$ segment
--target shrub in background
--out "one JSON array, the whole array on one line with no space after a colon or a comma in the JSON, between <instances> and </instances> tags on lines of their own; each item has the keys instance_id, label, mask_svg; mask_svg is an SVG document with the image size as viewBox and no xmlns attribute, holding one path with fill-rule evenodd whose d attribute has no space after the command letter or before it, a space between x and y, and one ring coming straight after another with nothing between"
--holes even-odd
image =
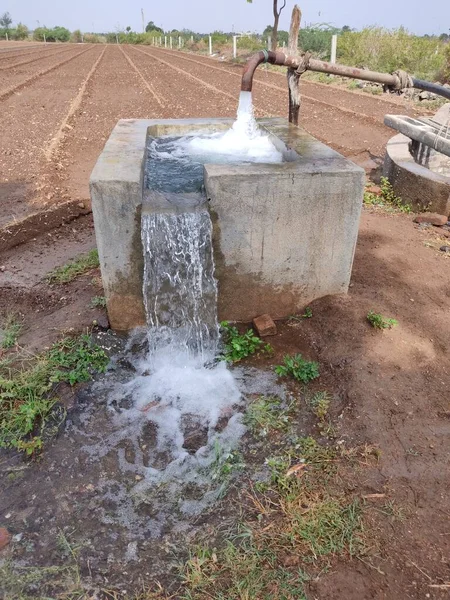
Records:
<instances>
[{"instance_id":1,"label":"shrub in background","mask_svg":"<svg viewBox=\"0 0 450 600\"><path fill-rule=\"evenodd\" d=\"M406 29L402 28L391 30L379 27L369 27L359 31L346 32L339 36L338 45L338 56L340 62L358 67L366 67L372 70L384 72L392 72L398 69L402 69L419 78L435 81L444 67L446 48L445 42L436 37L420 37L410 34Z\"/></svg>"}]
</instances>

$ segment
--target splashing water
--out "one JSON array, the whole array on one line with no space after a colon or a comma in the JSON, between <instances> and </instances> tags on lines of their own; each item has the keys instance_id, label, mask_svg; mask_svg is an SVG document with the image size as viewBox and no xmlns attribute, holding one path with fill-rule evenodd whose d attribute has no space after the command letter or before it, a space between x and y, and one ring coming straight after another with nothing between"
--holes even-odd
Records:
<instances>
[{"instance_id":1,"label":"splashing water","mask_svg":"<svg viewBox=\"0 0 450 600\"><path fill-rule=\"evenodd\" d=\"M217 315L217 283L214 277L214 265L212 245L212 225L203 191L203 163L280 162L283 158L268 136L260 131L254 118L250 93L241 93L237 121L229 131L176 138L167 136L149 140L148 153L150 160L146 172L149 206L143 207L141 235L144 252L144 277L143 290L147 321L148 354L137 362L133 360L137 375L118 390L118 397L131 396L133 405L117 416L117 424L122 423L120 436L131 439L133 429L142 430L142 422L150 422L156 429L156 452L166 455L165 464L161 469L143 464L128 466L123 456L119 457L123 469L138 469L144 479L136 488L136 492L145 492L153 485L179 478L185 480L199 478L206 467L214 462L217 443L226 452L235 447L245 431L239 409L243 401L241 385L223 361L217 361L219 330ZM193 430L202 432L202 442L192 451L187 441Z\"/></svg>"},{"instance_id":2,"label":"splashing water","mask_svg":"<svg viewBox=\"0 0 450 600\"><path fill-rule=\"evenodd\" d=\"M251 92L241 92L240 95L236 121L228 131L210 136L197 136L192 139L180 142L181 147L189 154L193 156L200 156L209 155L211 158L210 162L246 162L279 163L283 162L283 155L274 145L269 136L260 129L254 117Z\"/></svg>"},{"instance_id":3,"label":"splashing water","mask_svg":"<svg viewBox=\"0 0 450 600\"><path fill-rule=\"evenodd\" d=\"M111 427L98 430L95 411L99 403L92 403L90 416L83 415L83 426L88 439L83 449L91 461L108 461L112 452L116 454L119 469L126 479L118 485L115 479L99 482L107 507L100 519L105 523L119 522L129 531L132 539L163 536L168 527L186 527L176 519L199 514L219 498L224 485L216 477L217 470L238 445L246 430L242 413L246 394L271 394L284 398L285 392L277 383L275 374L251 369L228 369L225 362L217 360L219 333L217 314L217 283L215 279L212 245L212 227L203 190L203 163L278 162L283 159L268 137L259 131L253 116L250 93L242 93L237 118L231 129L223 133L176 138L167 136L149 140L146 185L151 206L143 207L141 234L144 253L143 293L147 319L146 333L136 332L114 366L110 378L95 390L95 399L103 397ZM148 339L148 352L142 353L142 335ZM142 503L151 506L151 513L139 513ZM129 484L130 473L138 483ZM136 554L132 545L129 554L132 558ZM124 375L120 361L127 365Z\"/></svg>"},{"instance_id":4,"label":"splashing water","mask_svg":"<svg viewBox=\"0 0 450 600\"><path fill-rule=\"evenodd\" d=\"M158 189L164 187L164 191L184 192L199 191L203 183L203 164L214 163L224 164L229 163L280 163L284 161L283 154L275 146L267 133L260 129L254 117L251 92L241 92L236 120L231 128L224 132L208 133L200 132L180 137L167 137L151 139L149 144L148 151L152 166L151 170L147 170L147 187Z\"/></svg>"}]
</instances>

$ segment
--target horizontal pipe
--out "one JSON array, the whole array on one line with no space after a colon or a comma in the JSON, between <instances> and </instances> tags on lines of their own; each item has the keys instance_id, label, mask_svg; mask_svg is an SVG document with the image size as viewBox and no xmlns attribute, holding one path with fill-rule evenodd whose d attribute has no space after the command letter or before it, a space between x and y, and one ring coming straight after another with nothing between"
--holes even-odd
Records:
<instances>
[{"instance_id":1,"label":"horizontal pipe","mask_svg":"<svg viewBox=\"0 0 450 600\"><path fill-rule=\"evenodd\" d=\"M437 84L413 78L413 87L439 95L446 98L450 100L450 88L446 88Z\"/></svg>"},{"instance_id":2,"label":"horizontal pipe","mask_svg":"<svg viewBox=\"0 0 450 600\"><path fill-rule=\"evenodd\" d=\"M286 55L282 52L274 52L260 51L249 59L244 69L241 87L242 91L252 91L253 80L254 72L259 65L265 62L294 69L299 69L308 70L379 83L390 87L394 89L400 89L401 83L399 77L395 74L382 73L323 61L302 56L292 56ZM411 78L412 86L416 88L431 92L437 95L450 99L450 89L437 84L413 78Z\"/></svg>"},{"instance_id":3,"label":"horizontal pipe","mask_svg":"<svg viewBox=\"0 0 450 600\"><path fill-rule=\"evenodd\" d=\"M307 69L313 71L338 75L351 78L374 82L390 86L397 86L400 80L395 75L383 73L341 65L336 63L330 63L323 61L314 59L310 59Z\"/></svg>"}]
</instances>

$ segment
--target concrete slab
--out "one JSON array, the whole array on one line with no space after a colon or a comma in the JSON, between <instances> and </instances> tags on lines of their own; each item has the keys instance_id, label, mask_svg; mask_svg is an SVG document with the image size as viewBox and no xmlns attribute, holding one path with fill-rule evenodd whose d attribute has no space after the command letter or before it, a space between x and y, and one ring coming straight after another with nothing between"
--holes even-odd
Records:
<instances>
[{"instance_id":1,"label":"concrete slab","mask_svg":"<svg viewBox=\"0 0 450 600\"><path fill-rule=\"evenodd\" d=\"M407 204L417 211L429 211L448 216L450 215L450 158L437 151L433 148L419 140L413 140L409 137L401 133L394 136L387 142L383 173L390 181L396 194ZM443 128L447 127L450 121L450 103L440 108L434 116L433 121L442 124Z\"/></svg>"},{"instance_id":2,"label":"concrete slab","mask_svg":"<svg viewBox=\"0 0 450 600\"><path fill-rule=\"evenodd\" d=\"M209 198L214 230L213 238L216 273L219 283L219 316L233 321L247 321L259 314L268 313L274 318L281 318L297 312L314 299L327 295L347 292L350 280L364 190L365 174L363 169L355 165L299 128L289 124L283 119L261 119L258 123L297 153L297 160L279 164L205 165L205 187Z\"/></svg>"},{"instance_id":3,"label":"concrete slab","mask_svg":"<svg viewBox=\"0 0 450 600\"><path fill-rule=\"evenodd\" d=\"M364 171L302 130L289 124L283 119L258 119L260 126L266 129L277 146L283 149L285 163L275 164L205 165L205 184L213 226L213 243L219 289L219 318L237 321L248 321L260 314L269 313L277 319L298 311L314 299L325 295L346 292L349 284L362 204L365 176ZM220 130L231 126L232 119L193 119L189 120L123 120L116 126L91 176L91 193L97 241L110 321L114 329L127 330L144 323L145 318L142 297L143 258L140 237L140 218L144 193L143 180L147 131L153 136L170 134L180 135L200 129ZM152 204L157 207L162 199L153 197Z\"/></svg>"}]
</instances>

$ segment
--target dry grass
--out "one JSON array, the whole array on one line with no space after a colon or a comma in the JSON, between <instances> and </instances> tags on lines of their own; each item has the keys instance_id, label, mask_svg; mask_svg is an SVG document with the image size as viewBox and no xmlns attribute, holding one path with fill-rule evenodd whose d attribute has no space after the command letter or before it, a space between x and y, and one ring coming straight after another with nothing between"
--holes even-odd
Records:
<instances>
[{"instance_id":1,"label":"dry grass","mask_svg":"<svg viewBox=\"0 0 450 600\"><path fill-rule=\"evenodd\" d=\"M364 553L363 508L358 498L344 495L336 484L340 463L346 460L338 451L321 445L311 438L303 438L280 455L269 458L267 462L271 477L267 483L256 485L241 494L241 502L248 517L220 549L200 547L193 552L184 569L184 591L181 597L187 600L231 600L298 599L305 598L305 585L312 575L326 566L336 556L352 557Z\"/></svg>"}]
</instances>

